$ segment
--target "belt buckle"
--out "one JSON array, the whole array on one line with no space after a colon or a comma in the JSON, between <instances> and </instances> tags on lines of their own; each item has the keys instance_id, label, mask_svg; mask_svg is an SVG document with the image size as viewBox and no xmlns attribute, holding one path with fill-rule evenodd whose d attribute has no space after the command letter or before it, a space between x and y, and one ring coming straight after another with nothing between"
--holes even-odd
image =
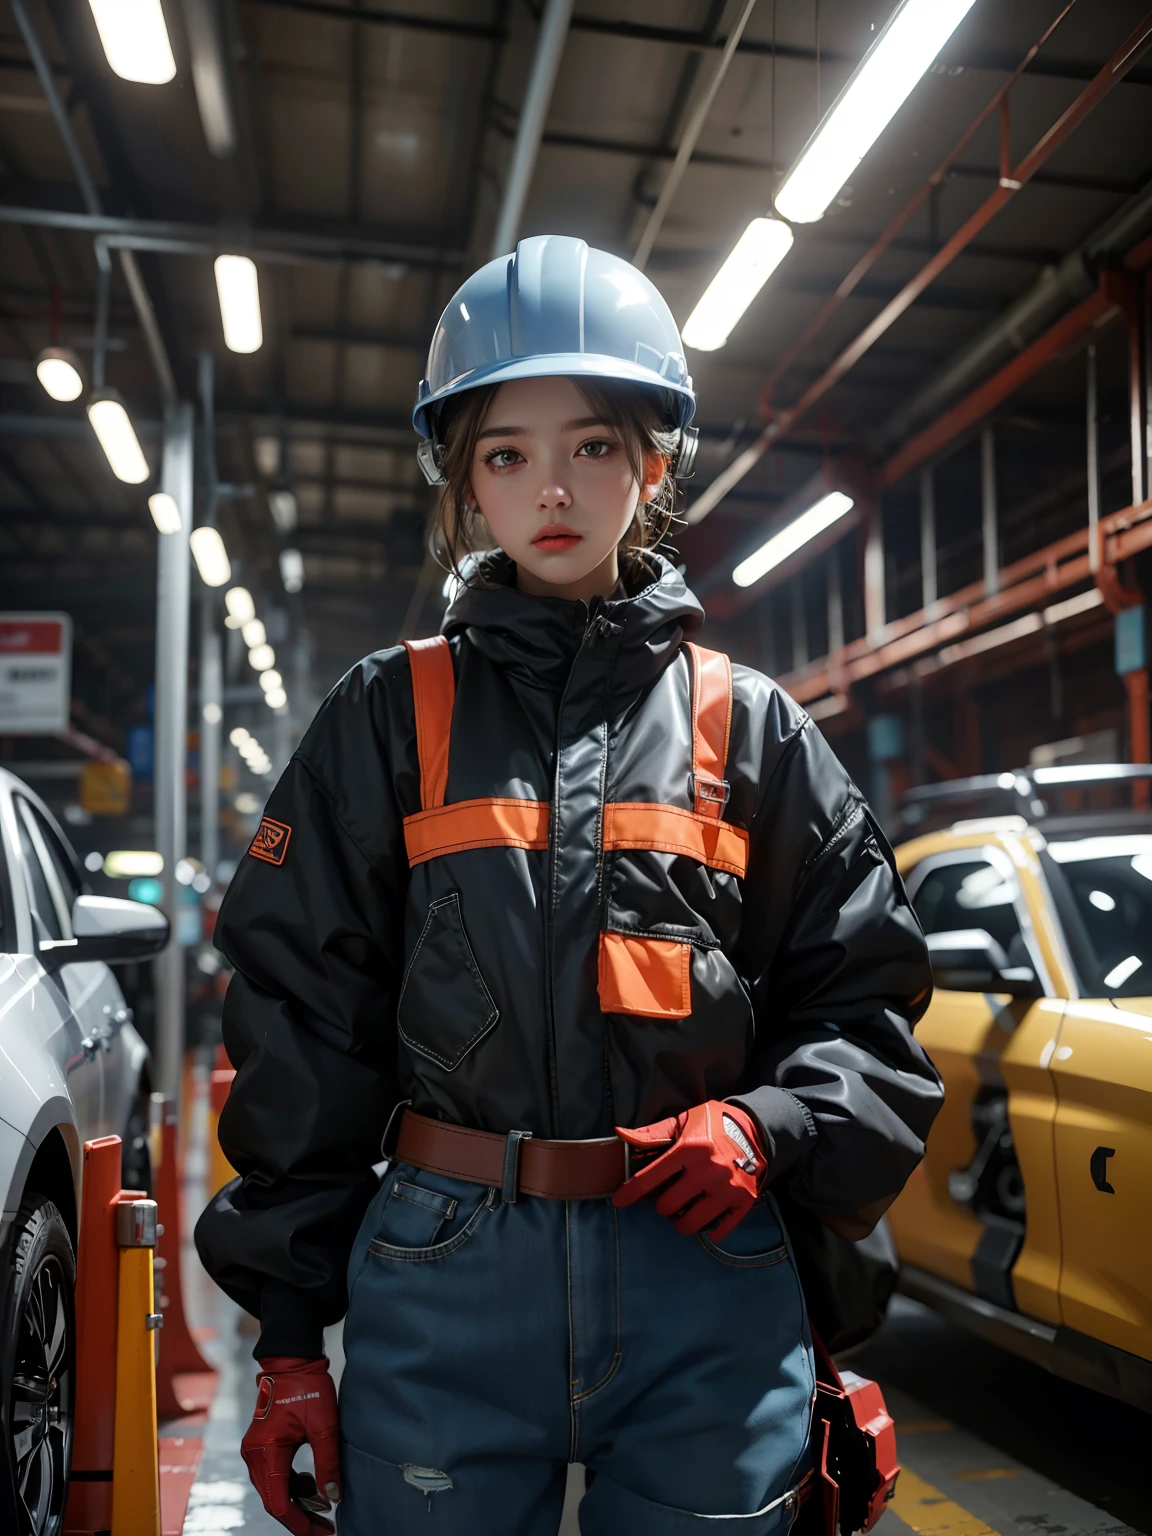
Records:
<instances>
[{"instance_id":1,"label":"belt buckle","mask_svg":"<svg viewBox=\"0 0 1152 1536\"><path fill-rule=\"evenodd\" d=\"M392 1139L393 1128L396 1124L398 1116L402 1117L403 1110L411 1106L413 1101L409 1099L397 1101L390 1114L380 1144L381 1160L390 1165L395 1155Z\"/></svg>"},{"instance_id":2,"label":"belt buckle","mask_svg":"<svg viewBox=\"0 0 1152 1536\"><path fill-rule=\"evenodd\" d=\"M512 1130L506 1134L502 1173L501 1196L502 1202L509 1204L517 1203L519 1179L521 1145L525 1140L533 1138L531 1132L520 1130Z\"/></svg>"}]
</instances>

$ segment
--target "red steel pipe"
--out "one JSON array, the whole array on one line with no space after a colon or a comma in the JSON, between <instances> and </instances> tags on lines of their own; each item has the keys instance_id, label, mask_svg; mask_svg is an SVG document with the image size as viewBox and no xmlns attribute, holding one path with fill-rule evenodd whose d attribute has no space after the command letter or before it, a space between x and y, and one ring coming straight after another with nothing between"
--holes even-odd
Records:
<instances>
[{"instance_id":1,"label":"red steel pipe","mask_svg":"<svg viewBox=\"0 0 1152 1536\"><path fill-rule=\"evenodd\" d=\"M689 508L688 523L699 521L754 465L772 445L786 435L863 356L1055 152L1152 45L1152 13L1151 9L1079 96L1037 142L981 206L802 394L794 405L780 412L766 427L758 439L729 465L695 503L696 517Z\"/></svg>"}]
</instances>

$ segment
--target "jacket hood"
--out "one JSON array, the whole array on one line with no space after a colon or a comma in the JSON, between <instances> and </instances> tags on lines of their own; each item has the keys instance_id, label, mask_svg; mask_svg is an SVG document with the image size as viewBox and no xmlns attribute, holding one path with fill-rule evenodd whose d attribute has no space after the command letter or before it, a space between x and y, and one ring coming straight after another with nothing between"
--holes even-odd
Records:
<instances>
[{"instance_id":1,"label":"jacket hood","mask_svg":"<svg viewBox=\"0 0 1152 1536\"><path fill-rule=\"evenodd\" d=\"M461 633L487 657L528 684L552 690L562 690L594 614L621 630L609 689L615 693L635 691L653 681L675 657L684 641L693 638L703 623L704 611L676 568L660 554L646 550L641 557L647 575L627 577L611 598L594 598L591 602L527 595L515 587L515 563L500 549L478 557L471 583L460 586L445 615L440 631L448 637Z\"/></svg>"}]
</instances>

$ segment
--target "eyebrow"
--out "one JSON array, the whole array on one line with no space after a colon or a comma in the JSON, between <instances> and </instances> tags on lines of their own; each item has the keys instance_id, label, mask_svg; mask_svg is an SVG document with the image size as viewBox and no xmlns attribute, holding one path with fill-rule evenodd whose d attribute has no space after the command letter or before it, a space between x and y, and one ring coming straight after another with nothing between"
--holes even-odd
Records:
<instances>
[{"instance_id":1,"label":"eyebrow","mask_svg":"<svg viewBox=\"0 0 1152 1536\"><path fill-rule=\"evenodd\" d=\"M509 425L492 427L481 431L478 435L478 441L493 438L525 436L529 430L522 426ZM608 427L607 423L599 416L590 416L571 420L562 424L561 431L573 431L595 426Z\"/></svg>"}]
</instances>

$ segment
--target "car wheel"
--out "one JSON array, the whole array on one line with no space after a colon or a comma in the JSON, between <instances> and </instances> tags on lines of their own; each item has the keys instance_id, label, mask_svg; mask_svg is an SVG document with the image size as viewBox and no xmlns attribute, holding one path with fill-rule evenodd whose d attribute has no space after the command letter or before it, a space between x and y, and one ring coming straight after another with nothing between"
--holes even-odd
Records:
<instances>
[{"instance_id":1,"label":"car wheel","mask_svg":"<svg viewBox=\"0 0 1152 1536\"><path fill-rule=\"evenodd\" d=\"M68 1484L73 1423L75 1379L74 1254L70 1234L56 1205L45 1197L28 1192L13 1223L0 1336L0 1385L6 1470L13 1491L20 1536L56 1536L62 1528Z\"/></svg>"},{"instance_id":2,"label":"car wheel","mask_svg":"<svg viewBox=\"0 0 1152 1536\"><path fill-rule=\"evenodd\" d=\"M147 1121L147 1109L138 1098L134 1104L123 1133L122 1142L122 1167L121 1182L124 1189L142 1191L149 1196L153 1194L152 1183L153 1179Z\"/></svg>"}]
</instances>

